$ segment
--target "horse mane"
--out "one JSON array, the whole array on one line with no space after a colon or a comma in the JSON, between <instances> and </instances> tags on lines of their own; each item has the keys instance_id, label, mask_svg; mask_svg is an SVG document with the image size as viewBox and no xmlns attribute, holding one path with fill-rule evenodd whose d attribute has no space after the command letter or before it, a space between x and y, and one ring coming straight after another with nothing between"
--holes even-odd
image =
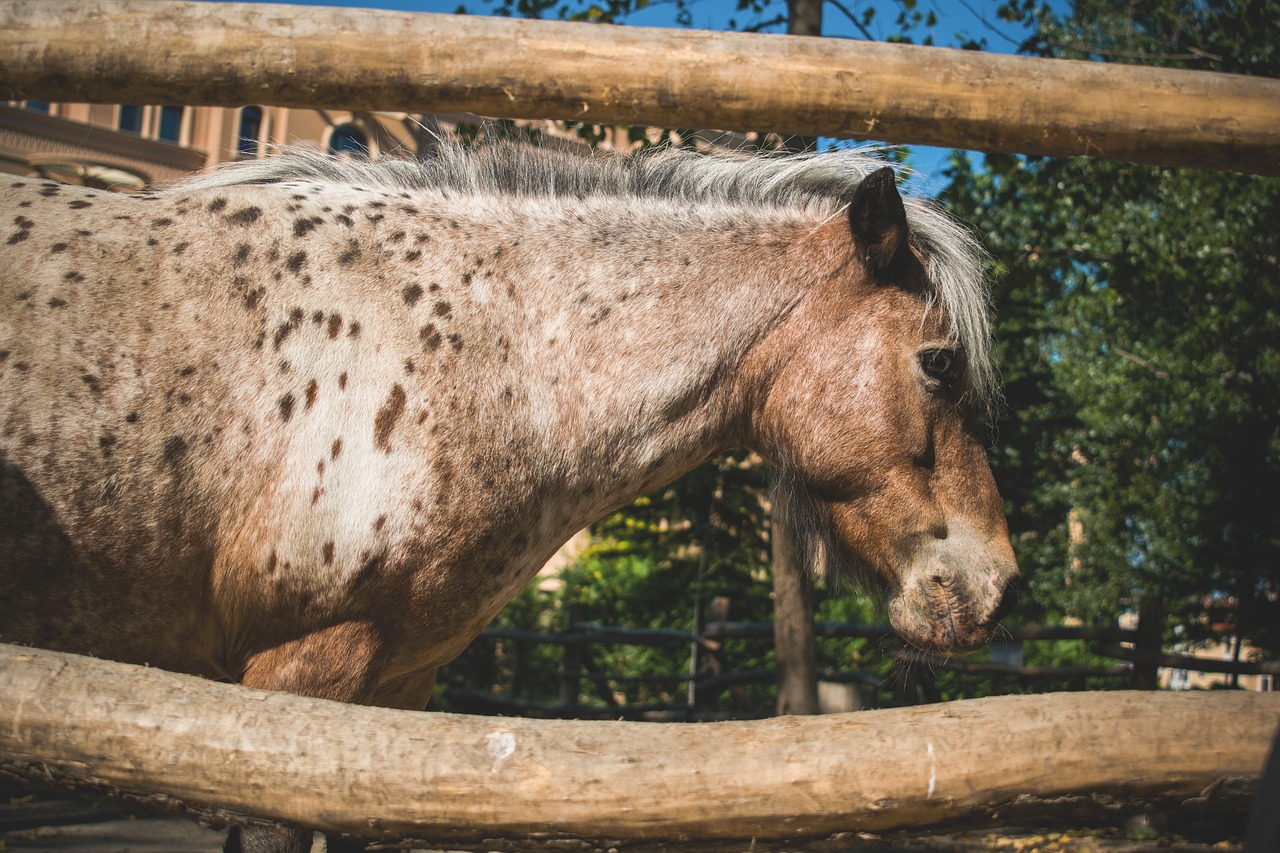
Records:
<instances>
[{"instance_id":1,"label":"horse mane","mask_svg":"<svg viewBox=\"0 0 1280 853\"><path fill-rule=\"evenodd\" d=\"M300 148L264 158L234 162L169 185L163 193L189 192L222 187L308 181L396 191L433 190L463 194L580 199L591 197L650 199L751 210L785 210L822 219L841 214L858 182L886 164L882 159L857 150L787 155L695 152L677 148L653 148L629 156L600 151L587 154L509 141L490 142L473 148L443 140L422 159L382 158L339 158ZM990 320L990 298L985 279L987 255L971 231L928 199L904 198L913 246L925 264L932 286L927 310L940 309L949 321L952 339L966 352L967 399L976 411L989 417L999 396Z\"/></svg>"}]
</instances>

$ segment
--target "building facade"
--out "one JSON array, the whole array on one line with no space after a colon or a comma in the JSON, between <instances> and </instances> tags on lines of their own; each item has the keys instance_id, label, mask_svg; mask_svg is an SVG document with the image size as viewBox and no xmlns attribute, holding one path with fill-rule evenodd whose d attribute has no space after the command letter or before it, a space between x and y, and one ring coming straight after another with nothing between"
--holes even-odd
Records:
<instances>
[{"instance_id":1,"label":"building facade","mask_svg":"<svg viewBox=\"0 0 1280 853\"><path fill-rule=\"evenodd\" d=\"M0 106L0 172L126 191L136 191L231 160L256 157L284 146L298 146L336 153L359 152L374 156L415 154L425 140L442 131L439 121L401 113L324 111L252 105L239 108L190 107L155 105L107 105L19 101Z\"/></svg>"}]
</instances>

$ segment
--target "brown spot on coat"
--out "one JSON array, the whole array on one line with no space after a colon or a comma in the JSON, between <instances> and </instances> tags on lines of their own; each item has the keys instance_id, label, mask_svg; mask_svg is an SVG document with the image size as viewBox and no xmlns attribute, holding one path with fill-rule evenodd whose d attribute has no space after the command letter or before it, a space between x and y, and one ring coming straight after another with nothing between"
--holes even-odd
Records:
<instances>
[{"instance_id":1,"label":"brown spot on coat","mask_svg":"<svg viewBox=\"0 0 1280 853\"><path fill-rule=\"evenodd\" d=\"M421 299L423 292L422 287L415 283L404 288L402 292L404 303L409 306L413 306Z\"/></svg>"},{"instance_id":2,"label":"brown spot on coat","mask_svg":"<svg viewBox=\"0 0 1280 853\"><path fill-rule=\"evenodd\" d=\"M243 226L247 226L254 223L261 217L262 213L261 208L254 206L248 206L240 209L228 215L225 219L230 223Z\"/></svg>"},{"instance_id":3,"label":"brown spot on coat","mask_svg":"<svg viewBox=\"0 0 1280 853\"><path fill-rule=\"evenodd\" d=\"M273 349L278 351L281 347L283 343L296 328L298 324L292 321L286 321L278 326L273 337Z\"/></svg>"},{"instance_id":4,"label":"brown spot on coat","mask_svg":"<svg viewBox=\"0 0 1280 853\"><path fill-rule=\"evenodd\" d=\"M233 256L233 265L238 267L244 264L247 260L251 252L251 246L247 243L239 243Z\"/></svg>"},{"instance_id":5,"label":"brown spot on coat","mask_svg":"<svg viewBox=\"0 0 1280 853\"><path fill-rule=\"evenodd\" d=\"M338 459L341 454L343 446L342 438L336 438L331 445L331 459L334 460Z\"/></svg>"},{"instance_id":6,"label":"brown spot on coat","mask_svg":"<svg viewBox=\"0 0 1280 853\"><path fill-rule=\"evenodd\" d=\"M287 393L278 400L278 409L280 416L283 421L289 421L293 413L295 403L295 399L292 393Z\"/></svg>"},{"instance_id":7,"label":"brown spot on coat","mask_svg":"<svg viewBox=\"0 0 1280 853\"><path fill-rule=\"evenodd\" d=\"M172 436L165 440L162 451L163 462L171 467L175 467L182 459L185 455L187 450L187 442L180 436Z\"/></svg>"},{"instance_id":8,"label":"brown spot on coat","mask_svg":"<svg viewBox=\"0 0 1280 853\"><path fill-rule=\"evenodd\" d=\"M315 379L311 379L305 389L305 395L304 410L308 410L312 408L317 397L318 388L318 384Z\"/></svg>"},{"instance_id":9,"label":"brown spot on coat","mask_svg":"<svg viewBox=\"0 0 1280 853\"><path fill-rule=\"evenodd\" d=\"M322 557L324 565L332 565L334 559L335 543L331 540L323 544L322 553Z\"/></svg>"},{"instance_id":10,"label":"brown spot on coat","mask_svg":"<svg viewBox=\"0 0 1280 853\"><path fill-rule=\"evenodd\" d=\"M223 210L227 205L227 199L222 196L211 201L206 208L209 213L217 213Z\"/></svg>"},{"instance_id":11,"label":"brown spot on coat","mask_svg":"<svg viewBox=\"0 0 1280 853\"><path fill-rule=\"evenodd\" d=\"M323 223L323 219L316 216L299 218L294 221L293 232L295 237L302 237Z\"/></svg>"},{"instance_id":12,"label":"brown spot on coat","mask_svg":"<svg viewBox=\"0 0 1280 853\"><path fill-rule=\"evenodd\" d=\"M341 315L335 313L331 313L328 319L327 334L330 339L336 339L340 333L343 323Z\"/></svg>"},{"instance_id":13,"label":"brown spot on coat","mask_svg":"<svg viewBox=\"0 0 1280 853\"><path fill-rule=\"evenodd\" d=\"M92 203L82 199L77 199L68 203L68 207L72 209L83 209L92 206Z\"/></svg>"},{"instance_id":14,"label":"brown spot on coat","mask_svg":"<svg viewBox=\"0 0 1280 853\"><path fill-rule=\"evenodd\" d=\"M346 249L339 255L338 260L339 264L344 265L349 265L355 262L361 255L361 248L358 242L354 240L349 240Z\"/></svg>"},{"instance_id":15,"label":"brown spot on coat","mask_svg":"<svg viewBox=\"0 0 1280 853\"><path fill-rule=\"evenodd\" d=\"M293 273L297 274L306 262L307 258L305 251L300 250L292 254L286 262L286 267Z\"/></svg>"},{"instance_id":16,"label":"brown spot on coat","mask_svg":"<svg viewBox=\"0 0 1280 853\"><path fill-rule=\"evenodd\" d=\"M397 383L392 386L387 399L375 417L374 426L374 445L385 453L391 453L390 438L397 422L404 412L406 401L406 395L402 386Z\"/></svg>"}]
</instances>

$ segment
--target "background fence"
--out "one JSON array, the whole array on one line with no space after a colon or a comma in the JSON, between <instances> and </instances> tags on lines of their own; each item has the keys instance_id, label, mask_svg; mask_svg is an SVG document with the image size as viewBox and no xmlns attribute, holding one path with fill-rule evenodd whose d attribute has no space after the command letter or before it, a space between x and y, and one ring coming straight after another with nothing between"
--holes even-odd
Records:
<instances>
[{"instance_id":1,"label":"background fence","mask_svg":"<svg viewBox=\"0 0 1280 853\"><path fill-rule=\"evenodd\" d=\"M772 647L774 623L711 621L698 633L666 628L627 628L593 623L584 607L576 605L565 610L565 629L553 634L506 628L490 628L443 674L437 701L445 711L555 718L691 721L758 718L772 715L772 703L760 699L759 685L768 690L778 678L775 667L734 668L734 641ZM1162 649L1163 611L1157 598L1142 599L1135 627L1026 625L1002 628L985 661L940 657L911 650L895 639L890 625L819 621L814 625L820 648L829 641L869 640L864 666L854 669L820 664L816 669L821 704L827 712L921 704L943 700L942 681L949 693L962 695L1096 689L1157 689L1159 668L1228 675L1219 687L1230 687L1241 675L1280 675L1280 661L1214 660ZM662 650L668 662L687 653L688 667L683 671L612 672L598 664L600 649L622 646ZM1025 644L1056 642L1080 643L1081 655L1097 663L1062 665L1023 664ZM637 685L647 686L646 694L666 694L666 700L628 701L626 695ZM552 671L547 658L557 659Z\"/></svg>"}]
</instances>

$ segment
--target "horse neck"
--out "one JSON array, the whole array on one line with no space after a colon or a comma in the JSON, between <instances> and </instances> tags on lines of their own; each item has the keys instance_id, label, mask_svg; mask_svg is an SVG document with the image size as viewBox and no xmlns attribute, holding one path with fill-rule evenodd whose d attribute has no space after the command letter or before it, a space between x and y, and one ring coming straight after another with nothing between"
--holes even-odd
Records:
<instances>
[{"instance_id":1,"label":"horse neck","mask_svg":"<svg viewBox=\"0 0 1280 853\"><path fill-rule=\"evenodd\" d=\"M580 496L586 514L616 506L682 474L715 453L742 443L751 395L739 368L750 350L778 324L837 259L814 251L814 226L795 215L750 216L742 212L698 216L669 205L647 203L646 209L598 207L522 225L521 279L529 289L511 336L521 357L512 365L529 395L521 411L526 435L542 437L543 463L559 477L568 496Z\"/></svg>"}]
</instances>

